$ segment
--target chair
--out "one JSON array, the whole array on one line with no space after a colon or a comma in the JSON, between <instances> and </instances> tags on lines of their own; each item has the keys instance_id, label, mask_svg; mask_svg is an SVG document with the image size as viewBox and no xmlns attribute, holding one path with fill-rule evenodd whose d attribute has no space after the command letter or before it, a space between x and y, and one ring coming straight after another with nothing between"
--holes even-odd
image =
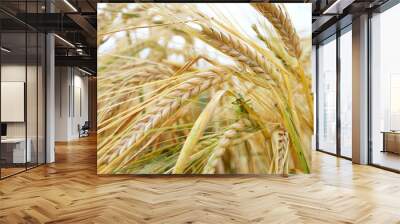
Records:
<instances>
[{"instance_id":1,"label":"chair","mask_svg":"<svg viewBox=\"0 0 400 224\"><path fill-rule=\"evenodd\" d=\"M78 125L79 137L79 138L83 137L87 137L89 135L89 131L90 127L89 121L85 121L85 122L80 128L80 125Z\"/></svg>"}]
</instances>

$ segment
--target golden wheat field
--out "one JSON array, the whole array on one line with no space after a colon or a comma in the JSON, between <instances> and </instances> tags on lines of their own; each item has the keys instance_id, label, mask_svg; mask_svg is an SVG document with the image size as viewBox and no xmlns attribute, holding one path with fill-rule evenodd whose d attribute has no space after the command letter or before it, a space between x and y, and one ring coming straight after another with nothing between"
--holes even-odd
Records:
<instances>
[{"instance_id":1,"label":"golden wheat field","mask_svg":"<svg viewBox=\"0 0 400 224\"><path fill-rule=\"evenodd\" d=\"M309 173L311 161L310 153L313 130L313 94L311 90L311 30L296 27L289 7L294 11L311 13L310 4L298 4L294 7L287 4L257 3L245 4L208 4L204 3L188 4L156 3L105 3L98 6L98 131L98 174L280 174ZM312 23L307 20L301 21L307 25Z\"/></svg>"}]
</instances>

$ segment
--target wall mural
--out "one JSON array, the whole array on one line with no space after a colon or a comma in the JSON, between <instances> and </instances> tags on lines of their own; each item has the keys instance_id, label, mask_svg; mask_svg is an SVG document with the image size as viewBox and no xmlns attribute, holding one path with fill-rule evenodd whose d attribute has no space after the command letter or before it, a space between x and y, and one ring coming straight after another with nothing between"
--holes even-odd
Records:
<instances>
[{"instance_id":1,"label":"wall mural","mask_svg":"<svg viewBox=\"0 0 400 224\"><path fill-rule=\"evenodd\" d=\"M311 87L311 4L234 3L210 4L205 3L187 4L157 3L98 3L98 160L97 169L99 174L280 174L311 173L311 139L313 132L313 95Z\"/></svg>"}]
</instances>

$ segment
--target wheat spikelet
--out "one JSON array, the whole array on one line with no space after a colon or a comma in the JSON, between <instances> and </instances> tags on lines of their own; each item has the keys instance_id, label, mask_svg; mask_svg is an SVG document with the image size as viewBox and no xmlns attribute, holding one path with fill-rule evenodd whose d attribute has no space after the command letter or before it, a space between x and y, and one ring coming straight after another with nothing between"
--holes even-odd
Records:
<instances>
[{"instance_id":1,"label":"wheat spikelet","mask_svg":"<svg viewBox=\"0 0 400 224\"><path fill-rule=\"evenodd\" d=\"M272 79L278 84L280 79L280 75L276 68L267 60L264 56L253 49L247 44L236 37L228 33L221 31L214 27L209 26L204 24L200 24L202 28L201 33L212 39L205 38L205 41L209 43L216 48L235 59L239 62L245 64L251 68L251 70L257 74L266 75Z\"/></svg>"},{"instance_id":2,"label":"wheat spikelet","mask_svg":"<svg viewBox=\"0 0 400 224\"><path fill-rule=\"evenodd\" d=\"M144 67L140 67L132 71L127 75L114 77L114 80L110 80L112 83L112 87L100 87L104 93L98 97L98 105L104 109L98 111L98 121L100 124L111 117L117 112L129 107L138 100L134 97L135 92L130 86L137 86L154 81L167 79L169 77L173 74L173 71L167 67L157 66L146 66Z\"/></svg>"},{"instance_id":3,"label":"wheat spikelet","mask_svg":"<svg viewBox=\"0 0 400 224\"><path fill-rule=\"evenodd\" d=\"M217 141L218 141L218 138L216 137L211 137L213 138L209 138L205 140L198 142L198 143L194 149L193 148L193 153L196 153L207 147L211 145Z\"/></svg>"},{"instance_id":4,"label":"wheat spikelet","mask_svg":"<svg viewBox=\"0 0 400 224\"><path fill-rule=\"evenodd\" d=\"M165 79L169 77L172 73L166 72L161 72L158 70L153 69L155 68L145 68L145 69L136 73L135 74L126 84L127 86L131 85L130 86L140 85L154 81Z\"/></svg>"},{"instance_id":5,"label":"wheat spikelet","mask_svg":"<svg viewBox=\"0 0 400 224\"><path fill-rule=\"evenodd\" d=\"M111 80L113 86L112 88L104 87L102 88L106 89L110 89L107 91L103 89L104 93L98 97L98 102L103 103L104 101L108 101L109 105L114 105L122 99L128 100L130 99L124 99L127 97L122 97L130 94L134 92L131 87L132 86L136 87L141 85L155 81L166 79L172 75L172 71L168 70L160 70L156 68L150 68L142 68L139 70L135 70L131 72L132 74L127 75L127 77Z\"/></svg>"},{"instance_id":6,"label":"wheat spikelet","mask_svg":"<svg viewBox=\"0 0 400 224\"><path fill-rule=\"evenodd\" d=\"M256 9L269 20L281 37L283 42L284 42L289 54L294 57L300 59L302 54L302 50L301 46L300 39L297 34L288 15L284 11L282 8L278 7L274 4L262 3L252 3L252 6Z\"/></svg>"},{"instance_id":7,"label":"wheat spikelet","mask_svg":"<svg viewBox=\"0 0 400 224\"><path fill-rule=\"evenodd\" d=\"M281 40L279 37L274 37L276 36L269 35L268 38L261 33L255 24L253 24L252 28L255 32L257 36L257 38L261 40L271 51L274 55L279 61L283 65L287 67L291 72L295 71L295 67L297 63L297 62L294 58L289 56L287 53L285 46L282 43L282 47L280 44Z\"/></svg>"},{"instance_id":8,"label":"wheat spikelet","mask_svg":"<svg viewBox=\"0 0 400 224\"><path fill-rule=\"evenodd\" d=\"M156 105L156 107L152 113L137 122L133 129L134 134L125 139L121 141L117 148L119 154L115 154L109 158L109 161L113 160L116 156L120 155L132 145L145 135L148 131L157 127L162 124L165 120L173 114L189 99L198 95L202 92L213 86L217 86L218 84L222 83L223 79L221 76L213 72L206 72L202 73L198 73L195 77L188 80L180 85L173 91L159 101Z\"/></svg>"},{"instance_id":9,"label":"wheat spikelet","mask_svg":"<svg viewBox=\"0 0 400 224\"><path fill-rule=\"evenodd\" d=\"M201 73L190 79L179 86L156 104L156 109L146 118L142 120L137 123L137 133L130 139L134 142L143 136L145 132L155 127L167 118L179 108L186 100L198 95L205 90L209 88L222 82L223 78L216 74L211 72ZM132 144L131 140L127 144Z\"/></svg>"},{"instance_id":10,"label":"wheat spikelet","mask_svg":"<svg viewBox=\"0 0 400 224\"><path fill-rule=\"evenodd\" d=\"M234 144L234 141L234 140L238 138L245 129L251 125L249 120L245 119L242 119L230 126L228 130L224 132L224 134L219 141L218 144L209 158L203 170L203 174L211 174L215 173L218 163L219 160L225 152L227 148L228 148ZM236 142L235 142L236 145L238 143Z\"/></svg>"},{"instance_id":11,"label":"wheat spikelet","mask_svg":"<svg viewBox=\"0 0 400 224\"><path fill-rule=\"evenodd\" d=\"M273 163L275 170L276 173L284 173L288 171L286 171L288 156L289 144L289 140L288 133L284 130L278 130L280 129L276 130L272 133L271 141L272 139L272 147L274 155L274 159Z\"/></svg>"},{"instance_id":12,"label":"wheat spikelet","mask_svg":"<svg viewBox=\"0 0 400 224\"><path fill-rule=\"evenodd\" d=\"M170 76L174 73L172 69L168 66L157 63L142 62L140 63L130 63L125 65L121 65L118 71L112 70L99 77L100 87L105 86L105 81L114 82L112 83L124 81L127 77L129 81L133 77L133 79L138 80L137 77L141 77L146 79L154 75L159 75ZM149 73L147 75L143 74L137 74L140 73L145 73Z\"/></svg>"}]
</instances>

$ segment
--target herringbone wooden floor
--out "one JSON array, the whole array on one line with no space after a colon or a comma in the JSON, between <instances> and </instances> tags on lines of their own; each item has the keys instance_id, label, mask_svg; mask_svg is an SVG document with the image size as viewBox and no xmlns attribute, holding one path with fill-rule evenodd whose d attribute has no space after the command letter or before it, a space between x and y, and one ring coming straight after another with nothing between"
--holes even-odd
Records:
<instances>
[{"instance_id":1,"label":"herringbone wooden floor","mask_svg":"<svg viewBox=\"0 0 400 224\"><path fill-rule=\"evenodd\" d=\"M152 223L305 223L400 223L400 175L371 167L354 165L349 161L316 152L313 156L313 174L292 176L287 178L273 176L201 177L140 177L124 176L112 177L108 176L100 177L96 175L96 154L95 137L67 144L57 144L57 162L51 165L43 166L19 175L0 181L0 223Z\"/></svg>"}]
</instances>

